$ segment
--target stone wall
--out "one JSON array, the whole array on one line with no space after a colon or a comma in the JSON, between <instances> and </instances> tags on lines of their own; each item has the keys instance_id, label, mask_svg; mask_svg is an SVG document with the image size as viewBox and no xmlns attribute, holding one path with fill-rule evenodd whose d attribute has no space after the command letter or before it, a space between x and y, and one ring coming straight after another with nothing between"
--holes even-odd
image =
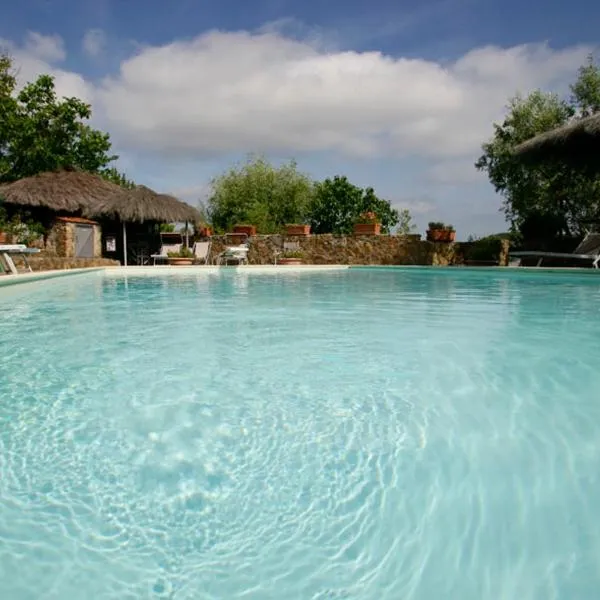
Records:
<instances>
[{"instance_id":1,"label":"stone wall","mask_svg":"<svg viewBox=\"0 0 600 600\"><path fill-rule=\"evenodd\" d=\"M469 246L465 243L454 243L450 244L421 241L419 235L399 236L390 235L370 236L342 236L326 234L303 237L279 235L255 236L250 239L250 250L248 256L249 264L274 264L278 253L283 252L284 244L297 244L303 255L303 262L307 264L389 265L461 265L465 263L465 252ZM226 241L226 236L212 236L211 263L223 251ZM506 244L505 255L500 257L500 265L508 264L508 244Z\"/></svg>"},{"instance_id":2,"label":"stone wall","mask_svg":"<svg viewBox=\"0 0 600 600\"><path fill-rule=\"evenodd\" d=\"M119 261L103 258L83 258L61 257L44 252L30 256L28 259L33 271L38 271L59 270L85 268L100 267L111 267L120 265Z\"/></svg>"},{"instance_id":3,"label":"stone wall","mask_svg":"<svg viewBox=\"0 0 600 600\"><path fill-rule=\"evenodd\" d=\"M93 226L94 234L94 257L99 259L102 255L102 231L100 225L96 222L85 219L66 217L58 217L54 223L47 236L43 245L43 249L49 254L53 254L59 257L72 258L75 256L75 230L78 223L89 225Z\"/></svg>"}]
</instances>

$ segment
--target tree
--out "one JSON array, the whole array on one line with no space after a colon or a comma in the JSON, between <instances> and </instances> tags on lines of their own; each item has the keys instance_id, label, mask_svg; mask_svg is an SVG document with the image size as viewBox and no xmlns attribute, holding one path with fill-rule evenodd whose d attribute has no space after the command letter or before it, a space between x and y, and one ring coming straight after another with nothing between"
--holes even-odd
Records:
<instances>
[{"instance_id":1,"label":"tree","mask_svg":"<svg viewBox=\"0 0 600 600\"><path fill-rule=\"evenodd\" d=\"M291 161L279 167L272 166L264 157L250 157L243 165L235 167L211 181L211 192L206 209L207 215L216 231L228 231L237 223L253 223L261 233L275 233L281 230L286 223L303 222L313 194L314 185L311 179L298 171L296 163Z\"/></svg>"},{"instance_id":2,"label":"tree","mask_svg":"<svg viewBox=\"0 0 600 600\"><path fill-rule=\"evenodd\" d=\"M600 70L595 63L592 55L588 55L586 64L579 68L577 81L571 87L571 103L577 110L581 117L587 117L597 112L600 112Z\"/></svg>"},{"instance_id":3,"label":"tree","mask_svg":"<svg viewBox=\"0 0 600 600\"><path fill-rule=\"evenodd\" d=\"M0 182L8 182L39 173L66 167L73 167L93 173L99 173L110 179L126 185L131 184L109 164L119 157L111 153L111 142L108 134L94 129L85 123L91 116L91 106L75 97L58 99L53 77L43 74L18 92L12 58L6 55L0 55Z\"/></svg>"},{"instance_id":4,"label":"tree","mask_svg":"<svg viewBox=\"0 0 600 600\"><path fill-rule=\"evenodd\" d=\"M515 146L536 135L563 125L580 116L587 116L600 109L600 71L590 56L586 65L580 68L577 80L571 87L571 98L567 101L554 94L535 91L526 97L517 96L511 99L507 108L508 113L502 124L494 124L494 134L491 140L482 145L483 153L475 164L476 168L486 172L495 190L504 197L503 206L504 212L514 231L530 234L532 230L544 231L543 238L581 235L586 219L597 218L600 213L600 181L561 162L550 162L534 165L524 164L514 156L513 151Z\"/></svg>"},{"instance_id":5,"label":"tree","mask_svg":"<svg viewBox=\"0 0 600 600\"><path fill-rule=\"evenodd\" d=\"M317 184L315 194L309 210L309 218L313 233L328 233L347 234L352 232L353 226L364 212L373 212L381 222L383 231L388 232L399 222L400 216L397 210L393 209L388 201L378 198L375 194L373 188L363 189L353 184L344 176L336 176L332 179L327 179ZM403 226L410 228L410 216L403 210Z\"/></svg>"},{"instance_id":6,"label":"tree","mask_svg":"<svg viewBox=\"0 0 600 600\"><path fill-rule=\"evenodd\" d=\"M109 167L101 170L99 174L103 178L124 188L128 189L132 189L137 186L133 181L128 179L125 175L113 167Z\"/></svg>"}]
</instances>

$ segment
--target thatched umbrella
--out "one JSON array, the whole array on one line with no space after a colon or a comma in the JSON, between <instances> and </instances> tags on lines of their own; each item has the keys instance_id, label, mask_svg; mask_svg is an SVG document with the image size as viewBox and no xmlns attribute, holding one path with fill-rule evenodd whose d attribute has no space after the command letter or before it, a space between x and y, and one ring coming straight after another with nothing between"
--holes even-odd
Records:
<instances>
[{"instance_id":1,"label":"thatched umbrella","mask_svg":"<svg viewBox=\"0 0 600 600\"><path fill-rule=\"evenodd\" d=\"M600 166L600 113L586 118L576 120L566 125L536 136L519 145L515 149L515 155L525 161L537 162L547 159L556 159L581 165L585 164L592 165L596 167Z\"/></svg>"},{"instance_id":2,"label":"thatched umbrella","mask_svg":"<svg viewBox=\"0 0 600 600\"><path fill-rule=\"evenodd\" d=\"M143 185L139 185L130 190L121 190L111 196L107 196L94 203L90 208L84 211L87 216L94 217L102 216L116 218L122 222L123 230L124 264L127 265L127 236L126 223L151 221L160 222L186 222L186 232L188 221L197 221L200 217L199 212L194 208L170 195L158 193Z\"/></svg>"},{"instance_id":3,"label":"thatched umbrella","mask_svg":"<svg viewBox=\"0 0 600 600\"><path fill-rule=\"evenodd\" d=\"M167 222L178 222L193 221L199 219L199 212L194 208L170 195L158 193L143 185L139 185L130 190L121 190L117 194L106 196L96 202L86 211L87 215L92 217L103 216L108 216L116 218L123 222L142 222L146 221Z\"/></svg>"},{"instance_id":4,"label":"thatched umbrella","mask_svg":"<svg viewBox=\"0 0 600 600\"><path fill-rule=\"evenodd\" d=\"M122 192L122 188L96 175L72 169L64 169L57 171L43 173L21 179L11 183L0 185L0 198L9 204L31 207L39 207L49 209L56 212L64 212L75 213L88 210L95 204L109 197L113 197Z\"/></svg>"}]
</instances>

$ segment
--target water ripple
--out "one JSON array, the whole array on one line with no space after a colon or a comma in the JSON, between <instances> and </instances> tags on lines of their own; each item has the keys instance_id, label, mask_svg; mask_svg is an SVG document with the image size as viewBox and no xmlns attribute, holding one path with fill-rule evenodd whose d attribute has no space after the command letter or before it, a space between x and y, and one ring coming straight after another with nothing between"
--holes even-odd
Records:
<instances>
[{"instance_id":1,"label":"water ripple","mask_svg":"<svg viewBox=\"0 0 600 600\"><path fill-rule=\"evenodd\" d=\"M600 327L597 280L576 276L475 273L468 271L360 271L307 275L247 275L232 271L226 274L167 278L80 278L27 293L0 294L0 336L5 351L0 359L0 593L9 600L36 598L271 598L380 600L593 598L600 583L600 526L595 515L600 499L600 406L597 401Z\"/></svg>"}]
</instances>

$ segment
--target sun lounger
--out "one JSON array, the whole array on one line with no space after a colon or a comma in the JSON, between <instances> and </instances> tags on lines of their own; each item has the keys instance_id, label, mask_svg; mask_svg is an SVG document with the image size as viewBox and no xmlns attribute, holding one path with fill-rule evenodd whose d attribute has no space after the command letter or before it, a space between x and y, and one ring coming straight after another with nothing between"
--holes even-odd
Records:
<instances>
[{"instance_id":1,"label":"sun lounger","mask_svg":"<svg viewBox=\"0 0 600 600\"><path fill-rule=\"evenodd\" d=\"M226 246L225 250L218 255L215 260L215 263L219 265L226 264L230 261L234 260L239 264L248 264L248 253L250 248L248 238L246 235L245 242L237 245Z\"/></svg>"},{"instance_id":2,"label":"sun lounger","mask_svg":"<svg viewBox=\"0 0 600 600\"><path fill-rule=\"evenodd\" d=\"M591 261L594 268L599 268L600 262L600 233L588 233L583 240L572 253L545 252L541 251L519 251L510 253L510 257L522 258L529 257L538 259L536 266L540 267L545 259L554 258L571 259L579 261Z\"/></svg>"},{"instance_id":3,"label":"sun lounger","mask_svg":"<svg viewBox=\"0 0 600 600\"><path fill-rule=\"evenodd\" d=\"M32 269L27 259L27 256L32 254L39 253L40 249L29 248L22 244L6 244L0 246L0 271L6 271L6 268L12 274L18 274L19 272L14 262L13 257L20 257L22 260L27 271L31 272Z\"/></svg>"},{"instance_id":4,"label":"sun lounger","mask_svg":"<svg viewBox=\"0 0 600 600\"><path fill-rule=\"evenodd\" d=\"M178 254L181 250L183 246L183 238L181 234L172 232L164 232L160 234L161 242L161 247L158 254L151 254L150 256L153 260L153 264L156 265L158 261L167 261L169 257L169 253L173 253Z\"/></svg>"},{"instance_id":5,"label":"sun lounger","mask_svg":"<svg viewBox=\"0 0 600 600\"><path fill-rule=\"evenodd\" d=\"M197 263L209 264L208 263L210 252L211 242L209 241L207 242L196 242L194 243L192 251L194 255L194 261Z\"/></svg>"}]
</instances>

